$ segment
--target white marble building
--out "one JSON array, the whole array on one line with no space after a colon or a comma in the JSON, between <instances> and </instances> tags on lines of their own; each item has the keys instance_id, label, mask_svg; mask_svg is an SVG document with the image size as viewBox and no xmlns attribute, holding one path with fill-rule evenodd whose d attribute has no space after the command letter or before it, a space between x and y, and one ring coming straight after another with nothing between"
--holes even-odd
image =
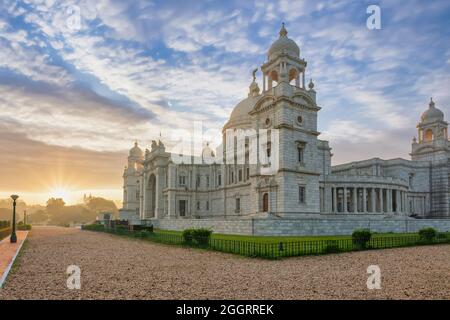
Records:
<instances>
[{"instance_id":1,"label":"white marble building","mask_svg":"<svg viewBox=\"0 0 450 320\"><path fill-rule=\"evenodd\" d=\"M225 220L323 218L352 216L367 217L417 216L427 218L449 218L449 170L450 148L444 116L432 100L428 108L422 115L418 126L418 139L414 138L412 145L411 160L400 159L383 160L378 158L331 166L331 149L328 142L318 138L320 134L317 130L317 118L320 108L316 103L316 93L313 82L305 83L307 62L301 57L299 48L295 42L287 37L287 32L283 25L279 33L279 37L269 49L267 60L261 67L262 76L262 90L258 87L255 74L249 89L248 97L237 104L223 128L222 144L215 152L206 145L200 157L185 157L182 164L179 155L166 152L164 143L153 141L150 150L142 151L137 144L131 149L123 176L124 180L123 208L120 212L120 217L138 223L142 220L159 221L205 219L218 219Z\"/></svg>"}]
</instances>

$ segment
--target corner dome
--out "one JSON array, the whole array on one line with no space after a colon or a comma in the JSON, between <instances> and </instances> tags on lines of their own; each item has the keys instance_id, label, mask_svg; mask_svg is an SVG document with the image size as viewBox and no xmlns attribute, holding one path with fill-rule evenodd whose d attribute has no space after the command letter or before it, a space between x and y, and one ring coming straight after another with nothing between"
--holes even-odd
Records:
<instances>
[{"instance_id":1,"label":"corner dome","mask_svg":"<svg viewBox=\"0 0 450 320\"><path fill-rule=\"evenodd\" d=\"M277 55L284 52L293 56L298 57L300 56L300 50L297 44L291 39L287 37L287 31L285 28L284 23L283 23L279 33L279 39L276 40L271 46L268 52L269 60L275 59Z\"/></svg>"},{"instance_id":2,"label":"corner dome","mask_svg":"<svg viewBox=\"0 0 450 320\"><path fill-rule=\"evenodd\" d=\"M202 153L202 158L203 160L213 158L215 157L214 151L209 147L209 143L207 143L207 145L203 148Z\"/></svg>"},{"instance_id":3,"label":"corner dome","mask_svg":"<svg viewBox=\"0 0 450 320\"><path fill-rule=\"evenodd\" d=\"M130 149L129 154L132 157L137 157L139 158L143 157L143 151L138 147L138 143L136 142L135 141L134 147Z\"/></svg>"},{"instance_id":4,"label":"corner dome","mask_svg":"<svg viewBox=\"0 0 450 320\"><path fill-rule=\"evenodd\" d=\"M435 104L431 97L431 99L429 104L429 108L421 115L421 122L426 123L437 121L442 121L444 120L444 116L443 112L439 109L435 107Z\"/></svg>"}]
</instances>

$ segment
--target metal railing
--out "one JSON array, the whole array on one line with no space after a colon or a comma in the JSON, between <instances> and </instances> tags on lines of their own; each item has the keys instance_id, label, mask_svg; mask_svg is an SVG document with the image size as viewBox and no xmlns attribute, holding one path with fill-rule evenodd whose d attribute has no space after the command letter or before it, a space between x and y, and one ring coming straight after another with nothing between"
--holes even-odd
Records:
<instances>
[{"instance_id":1,"label":"metal railing","mask_svg":"<svg viewBox=\"0 0 450 320\"><path fill-rule=\"evenodd\" d=\"M362 244L350 239L320 240L268 242L263 242L214 238L215 237L200 239L203 241L197 241L190 239L186 242L181 234L162 233L157 231L154 232L105 229L93 231L101 231L143 239L158 243L196 247L251 257L256 257L270 259L308 255L315 255L373 249L378 249L424 245L446 243L450 243L450 233L438 233L435 238L428 240L421 239L419 234L390 236L381 236L373 235L367 243ZM93 230L85 227L84 229Z\"/></svg>"}]
</instances>

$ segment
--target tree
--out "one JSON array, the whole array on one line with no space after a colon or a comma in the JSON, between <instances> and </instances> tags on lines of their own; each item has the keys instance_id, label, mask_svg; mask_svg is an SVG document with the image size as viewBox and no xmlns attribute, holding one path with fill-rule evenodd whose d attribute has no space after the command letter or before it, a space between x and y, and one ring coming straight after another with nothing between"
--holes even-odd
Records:
<instances>
[{"instance_id":1,"label":"tree","mask_svg":"<svg viewBox=\"0 0 450 320\"><path fill-rule=\"evenodd\" d=\"M118 210L115 204L112 200L108 200L100 197L90 197L85 205L92 211L97 214L103 211L108 211L114 213L112 214L117 214Z\"/></svg>"},{"instance_id":2,"label":"tree","mask_svg":"<svg viewBox=\"0 0 450 320\"><path fill-rule=\"evenodd\" d=\"M45 223L48 221L49 217L49 216L46 211L42 210L39 210L34 213L30 215L27 217L28 223Z\"/></svg>"}]
</instances>

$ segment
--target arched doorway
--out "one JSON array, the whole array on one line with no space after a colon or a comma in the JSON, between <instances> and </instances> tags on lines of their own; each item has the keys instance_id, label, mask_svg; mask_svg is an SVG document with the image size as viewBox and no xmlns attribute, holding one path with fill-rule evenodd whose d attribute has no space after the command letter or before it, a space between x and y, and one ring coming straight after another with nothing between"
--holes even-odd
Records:
<instances>
[{"instance_id":1,"label":"arched doorway","mask_svg":"<svg viewBox=\"0 0 450 320\"><path fill-rule=\"evenodd\" d=\"M268 193L264 193L263 198L263 212L268 212L269 204L269 197Z\"/></svg>"}]
</instances>

